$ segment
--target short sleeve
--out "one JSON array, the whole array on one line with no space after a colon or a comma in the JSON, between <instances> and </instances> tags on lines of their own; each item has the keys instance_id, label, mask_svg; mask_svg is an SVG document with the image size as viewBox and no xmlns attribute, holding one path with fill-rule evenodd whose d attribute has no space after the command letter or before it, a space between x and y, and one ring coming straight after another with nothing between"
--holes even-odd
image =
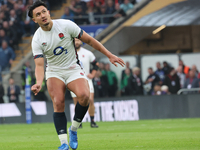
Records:
<instances>
[{"instance_id":1,"label":"short sleeve","mask_svg":"<svg viewBox=\"0 0 200 150\"><path fill-rule=\"evenodd\" d=\"M90 52L90 62L93 62L96 58L92 52Z\"/></svg>"},{"instance_id":2,"label":"short sleeve","mask_svg":"<svg viewBox=\"0 0 200 150\"><path fill-rule=\"evenodd\" d=\"M33 56L39 55L44 53L43 52L43 51L38 43L34 40L32 42L32 48Z\"/></svg>"},{"instance_id":3,"label":"short sleeve","mask_svg":"<svg viewBox=\"0 0 200 150\"><path fill-rule=\"evenodd\" d=\"M68 32L71 36L72 37L74 38L78 38L80 35L82 31L80 27L75 23L69 20L68 19L68 24L67 28Z\"/></svg>"}]
</instances>

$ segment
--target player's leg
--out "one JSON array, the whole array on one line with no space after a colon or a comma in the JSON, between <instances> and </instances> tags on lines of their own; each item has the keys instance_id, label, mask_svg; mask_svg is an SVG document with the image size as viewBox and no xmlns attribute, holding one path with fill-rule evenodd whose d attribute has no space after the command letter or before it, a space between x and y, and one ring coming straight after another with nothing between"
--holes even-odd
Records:
<instances>
[{"instance_id":1,"label":"player's leg","mask_svg":"<svg viewBox=\"0 0 200 150\"><path fill-rule=\"evenodd\" d=\"M91 122L91 124L90 124L92 128L98 128L98 125L95 123L94 118L95 112L94 99L94 93L90 93L89 106L88 111L90 116Z\"/></svg>"},{"instance_id":2,"label":"player's leg","mask_svg":"<svg viewBox=\"0 0 200 150\"><path fill-rule=\"evenodd\" d=\"M71 96L73 99L73 100L75 107L78 101L78 99L74 93L70 91L71 95ZM82 128L82 122L79 127L80 128Z\"/></svg>"},{"instance_id":3,"label":"player's leg","mask_svg":"<svg viewBox=\"0 0 200 150\"><path fill-rule=\"evenodd\" d=\"M75 114L72 124L72 128L73 128L73 124L75 128L78 128L80 124L88 109L89 105L89 98L90 94L89 90L88 81L86 79L82 78L77 78L79 79L74 80L71 82L67 84L67 88L71 91L76 95L76 100L77 102L75 108ZM78 122L79 123L74 123L74 122ZM75 130L77 130L77 129L73 129Z\"/></svg>"},{"instance_id":4,"label":"player's leg","mask_svg":"<svg viewBox=\"0 0 200 150\"><path fill-rule=\"evenodd\" d=\"M66 86L64 82L57 78L53 77L47 80L47 85L48 91L52 100L53 104L54 111L53 118L55 127L59 138L61 143L61 147L58 148L61 150L67 150L69 149L68 145L67 134L67 119L65 115L64 108L65 110L65 94Z\"/></svg>"},{"instance_id":5,"label":"player's leg","mask_svg":"<svg viewBox=\"0 0 200 150\"><path fill-rule=\"evenodd\" d=\"M75 114L72 123L72 125L69 129L69 135L70 141L69 143L71 148L73 149L77 149L78 144L77 139L77 130L79 127L88 109L89 105L89 98L90 94L89 90L88 81L84 78L79 78L72 81L67 84L67 88L74 93L77 97L77 103L75 107Z\"/></svg>"},{"instance_id":6,"label":"player's leg","mask_svg":"<svg viewBox=\"0 0 200 150\"><path fill-rule=\"evenodd\" d=\"M89 101L90 103L88 111L90 116L91 122L91 124L90 124L92 128L97 128L98 126L94 121L95 113L94 98L94 88L93 83L91 79L89 79L88 82L90 90L90 97Z\"/></svg>"}]
</instances>

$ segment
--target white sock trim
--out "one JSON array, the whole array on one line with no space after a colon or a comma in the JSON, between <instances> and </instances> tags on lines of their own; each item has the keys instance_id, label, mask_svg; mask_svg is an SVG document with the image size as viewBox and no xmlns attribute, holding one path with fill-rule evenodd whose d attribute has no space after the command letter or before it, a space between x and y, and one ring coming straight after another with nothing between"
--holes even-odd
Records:
<instances>
[{"instance_id":1,"label":"white sock trim","mask_svg":"<svg viewBox=\"0 0 200 150\"><path fill-rule=\"evenodd\" d=\"M61 143L61 145L65 143L66 144L68 144L67 134L62 134L58 135L58 136Z\"/></svg>"},{"instance_id":2,"label":"white sock trim","mask_svg":"<svg viewBox=\"0 0 200 150\"><path fill-rule=\"evenodd\" d=\"M71 130L73 131L77 131L77 130L79 127L81 123L82 122L78 122L74 120L72 122L72 126Z\"/></svg>"}]
</instances>

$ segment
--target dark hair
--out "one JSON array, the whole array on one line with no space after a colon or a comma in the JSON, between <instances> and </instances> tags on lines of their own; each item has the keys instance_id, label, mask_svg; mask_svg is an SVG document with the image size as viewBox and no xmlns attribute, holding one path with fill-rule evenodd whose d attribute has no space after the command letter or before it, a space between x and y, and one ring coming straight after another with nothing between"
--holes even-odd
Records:
<instances>
[{"instance_id":1,"label":"dark hair","mask_svg":"<svg viewBox=\"0 0 200 150\"><path fill-rule=\"evenodd\" d=\"M150 67L147 69L154 70L152 69L154 68Z\"/></svg>"},{"instance_id":2,"label":"dark hair","mask_svg":"<svg viewBox=\"0 0 200 150\"><path fill-rule=\"evenodd\" d=\"M172 67L169 69L169 73L175 69L176 68Z\"/></svg>"},{"instance_id":3,"label":"dark hair","mask_svg":"<svg viewBox=\"0 0 200 150\"><path fill-rule=\"evenodd\" d=\"M33 10L38 7L41 6L45 6L43 7L47 8L47 6L43 1L39 0L35 1L31 6L29 6L28 10L29 8L28 15L30 18L33 18Z\"/></svg>"}]
</instances>

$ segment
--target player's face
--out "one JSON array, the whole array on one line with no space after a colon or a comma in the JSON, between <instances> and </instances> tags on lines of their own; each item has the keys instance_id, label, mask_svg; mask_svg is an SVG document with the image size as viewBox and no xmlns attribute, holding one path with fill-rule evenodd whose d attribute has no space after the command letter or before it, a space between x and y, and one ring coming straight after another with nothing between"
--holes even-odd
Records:
<instances>
[{"instance_id":1,"label":"player's face","mask_svg":"<svg viewBox=\"0 0 200 150\"><path fill-rule=\"evenodd\" d=\"M48 10L43 6L40 6L36 8L33 10L33 20L34 22L39 24L39 25L44 27L49 25L50 21L50 14Z\"/></svg>"},{"instance_id":2,"label":"player's face","mask_svg":"<svg viewBox=\"0 0 200 150\"><path fill-rule=\"evenodd\" d=\"M81 47L82 43L79 39L75 38L75 48L78 49Z\"/></svg>"}]
</instances>

